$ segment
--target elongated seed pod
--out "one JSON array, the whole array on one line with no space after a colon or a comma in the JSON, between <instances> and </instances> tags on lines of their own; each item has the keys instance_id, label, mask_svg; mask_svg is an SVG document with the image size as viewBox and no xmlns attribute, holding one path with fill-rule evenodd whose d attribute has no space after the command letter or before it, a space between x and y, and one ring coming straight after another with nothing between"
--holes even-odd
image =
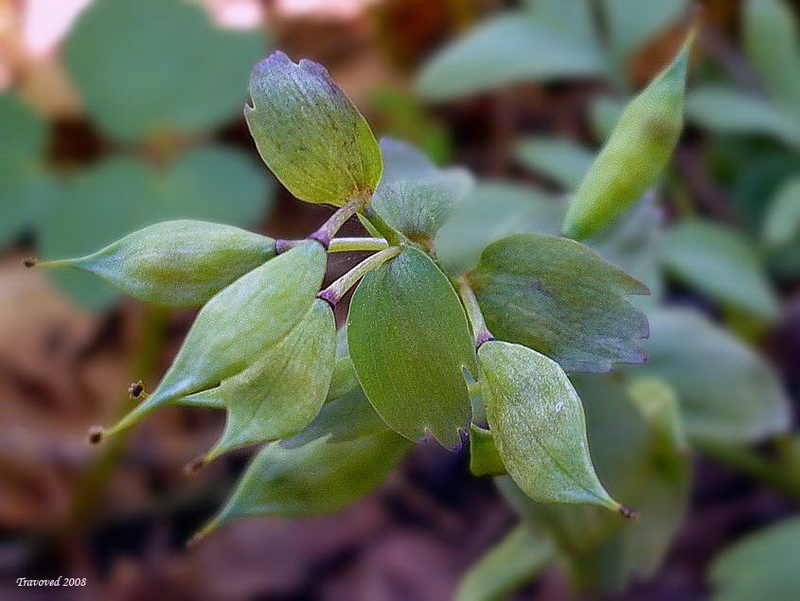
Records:
<instances>
[{"instance_id":1,"label":"elongated seed pod","mask_svg":"<svg viewBox=\"0 0 800 601\"><path fill-rule=\"evenodd\" d=\"M565 218L563 230L565 236L579 240L587 238L610 224L643 195L657 180L667 163L676 145L683 126L686 75L694 33L693 29L675 60L655 78L639 95L630 102L621 116L610 138L594 162L578 189Z\"/></svg>"},{"instance_id":2,"label":"elongated seed pod","mask_svg":"<svg viewBox=\"0 0 800 601\"><path fill-rule=\"evenodd\" d=\"M130 234L95 253L84 257L39 263L44 267L67 267L89 272L100 276L128 295L151 303L169 306L184 307L201 305L233 281L275 256L275 243L273 239L230 226L200 221L178 220L159 223Z\"/></svg>"}]
</instances>

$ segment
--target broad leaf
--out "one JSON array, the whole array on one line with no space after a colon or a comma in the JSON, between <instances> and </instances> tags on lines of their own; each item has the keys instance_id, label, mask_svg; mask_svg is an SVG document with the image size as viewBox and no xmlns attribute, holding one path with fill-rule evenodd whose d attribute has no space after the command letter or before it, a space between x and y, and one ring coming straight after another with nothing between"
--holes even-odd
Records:
<instances>
[{"instance_id":1,"label":"broad leaf","mask_svg":"<svg viewBox=\"0 0 800 601\"><path fill-rule=\"evenodd\" d=\"M49 259L89 254L140 228L166 220L190 218L242 226L253 222L262 216L269 205L269 182L250 158L235 150L215 146L184 154L167 171L157 171L136 160L128 158L111 158L75 177L68 183L64 199L54 204L43 217L39 233L40 255ZM53 273L54 280L79 303L90 308L105 308L116 298L115 292L96 278L83 273Z\"/></svg>"},{"instance_id":2,"label":"broad leaf","mask_svg":"<svg viewBox=\"0 0 800 601\"><path fill-rule=\"evenodd\" d=\"M264 51L264 41L260 33L227 31L214 28L204 10L179 0L97 0L82 13L70 34L65 49L66 68L81 93L88 112L107 133L127 143L175 129L194 132L211 129L235 117L245 98L244 82L250 67Z\"/></svg>"},{"instance_id":3,"label":"broad leaf","mask_svg":"<svg viewBox=\"0 0 800 601\"><path fill-rule=\"evenodd\" d=\"M372 206L391 227L402 232L412 240L429 244L441 227L471 190L475 180L466 170L459 168L439 169L418 152L403 144L384 138L381 143L385 167L384 174L372 200Z\"/></svg>"},{"instance_id":4,"label":"broad leaf","mask_svg":"<svg viewBox=\"0 0 800 601\"><path fill-rule=\"evenodd\" d=\"M707 221L694 220L680 223L669 232L665 241L662 263L678 280L721 303L732 305L768 321L777 320L780 311L777 297L754 250L745 239L729 229Z\"/></svg>"},{"instance_id":5,"label":"broad leaf","mask_svg":"<svg viewBox=\"0 0 800 601\"><path fill-rule=\"evenodd\" d=\"M509 595L536 578L554 559L552 545L547 539L536 535L530 527L523 524L517 526L477 561L470 569L461 581L456 597L456 601L503 601Z\"/></svg>"},{"instance_id":6,"label":"broad leaf","mask_svg":"<svg viewBox=\"0 0 800 601\"><path fill-rule=\"evenodd\" d=\"M90 255L81 258L50 261L39 265L43 267L66 267L80 270L100 276L123 292L145 301L166 306L186 307L202 305L222 289L244 274L275 256L275 240L237 228L209 222L186 220L169 220L141 229Z\"/></svg>"},{"instance_id":7,"label":"broad leaf","mask_svg":"<svg viewBox=\"0 0 800 601\"><path fill-rule=\"evenodd\" d=\"M328 399L330 400L339 398L352 391L358 386L358 381L352 361L350 357L349 348L347 341L347 330L346 325L338 330L336 340L336 356L333 375L328 393Z\"/></svg>"},{"instance_id":8,"label":"broad leaf","mask_svg":"<svg viewBox=\"0 0 800 601\"><path fill-rule=\"evenodd\" d=\"M373 491L400 461L408 450L410 443L392 431L339 444L329 444L322 438L297 449L286 449L276 443L269 444L253 459L228 502L218 515L200 531L198 539L234 519L250 517L301 517L334 513Z\"/></svg>"},{"instance_id":9,"label":"broad leaf","mask_svg":"<svg viewBox=\"0 0 800 601\"><path fill-rule=\"evenodd\" d=\"M298 65L278 50L257 64L252 71L249 88L252 105L245 106L245 116L262 159L289 191L300 200L341 206L351 199L369 195L375 190L381 177L382 165L380 150L369 125L353 104L333 81L324 67L304 58Z\"/></svg>"},{"instance_id":10,"label":"broad leaf","mask_svg":"<svg viewBox=\"0 0 800 601\"><path fill-rule=\"evenodd\" d=\"M613 130L625 108L625 102L619 98L600 94L591 99L589 107L589 120L593 131L595 135L599 140L604 141L609 138Z\"/></svg>"},{"instance_id":11,"label":"broad leaf","mask_svg":"<svg viewBox=\"0 0 800 601\"><path fill-rule=\"evenodd\" d=\"M800 115L800 44L795 14L785 0L749 0L744 6L743 30L745 46L749 59L778 103L782 107L797 119Z\"/></svg>"},{"instance_id":12,"label":"broad leaf","mask_svg":"<svg viewBox=\"0 0 800 601\"><path fill-rule=\"evenodd\" d=\"M42 166L47 138L47 130L45 122L31 109L9 92L0 94L0 130L2 137L0 141L0 195L0 246L10 242L34 221L47 197L54 196L54 184L43 172Z\"/></svg>"},{"instance_id":13,"label":"broad leaf","mask_svg":"<svg viewBox=\"0 0 800 601\"><path fill-rule=\"evenodd\" d=\"M423 67L418 80L418 92L429 100L444 100L485 91L522 81L535 80L541 81L602 75L605 69L602 57L593 45L579 42L526 12L514 11L490 18L440 51Z\"/></svg>"},{"instance_id":14,"label":"broad leaf","mask_svg":"<svg viewBox=\"0 0 800 601\"><path fill-rule=\"evenodd\" d=\"M332 308L327 302L317 299L299 323L281 340L265 348L256 361L244 370L220 383L217 387L185 398L184 402L191 403L194 397L203 397L200 404L208 404L205 399L212 396L228 410L225 429L219 441L203 458L210 461L227 451L240 446L280 439L295 435L317 416L324 403L332 376L335 358L335 322Z\"/></svg>"},{"instance_id":15,"label":"broad leaf","mask_svg":"<svg viewBox=\"0 0 800 601\"><path fill-rule=\"evenodd\" d=\"M528 233L510 236L492 244L485 249L476 268L468 274L491 332L499 339L521 344L544 354L561 364L566 370L598 372L609 371L615 362L641 363L646 357L636 341L648 335L647 320L643 313L624 299L625 295L648 294L645 286L583 245L563 238Z\"/></svg>"},{"instance_id":16,"label":"broad leaf","mask_svg":"<svg viewBox=\"0 0 800 601\"><path fill-rule=\"evenodd\" d=\"M644 2L637 0L600 0L609 30L611 50L619 64L619 68L624 70L626 65L625 61L646 42L679 19L686 11L689 0L651 0Z\"/></svg>"},{"instance_id":17,"label":"broad leaf","mask_svg":"<svg viewBox=\"0 0 800 601\"><path fill-rule=\"evenodd\" d=\"M722 133L759 134L771 136L796 148L800 146L800 126L795 119L791 117L778 107L764 99L721 85L696 86L687 97L687 114L690 119L708 129Z\"/></svg>"},{"instance_id":18,"label":"broad leaf","mask_svg":"<svg viewBox=\"0 0 800 601\"><path fill-rule=\"evenodd\" d=\"M499 181L488 181L479 183L451 219L442 228L436 238L435 247L438 259L450 274L457 275L473 267L477 263L484 248L493 242L512 234L524 232L536 232L554 235L558 233L566 210L566 204L549 196L536 188Z\"/></svg>"},{"instance_id":19,"label":"broad leaf","mask_svg":"<svg viewBox=\"0 0 800 601\"><path fill-rule=\"evenodd\" d=\"M281 441L281 445L287 448L295 448L303 446L315 440L325 438L329 444L335 444L347 442L368 436L378 435L390 430L375 411L361 388L357 387L343 396L327 402L314 420L300 432L290 438Z\"/></svg>"},{"instance_id":20,"label":"broad leaf","mask_svg":"<svg viewBox=\"0 0 800 601\"><path fill-rule=\"evenodd\" d=\"M594 153L575 141L565 138L547 138L542 136L526 138L518 146L516 152L517 159L528 168L549 178L567 191L572 191L576 190L589 168L594 157Z\"/></svg>"},{"instance_id":21,"label":"broad leaf","mask_svg":"<svg viewBox=\"0 0 800 601\"><path fill-rule=\"evenodd\" d=\"M281 356L282 368L292 372L298 386L302 380L303 363L314 361L313 369L323 369L316 361L316 353L326 356L320 349L330 337L330 370L335 352L335 328L330 315L324 312L307 323L311 331L297 331L301 339L303 334L311 336L308 346L303 343L293 344L287 337L302 320L308 317L326 270L326 252L317 242L307 241L244 275L214 297L201 309L171 366L151 395L113 427L114 432L128 427L160 406L180 402L192 404L191 394L214 390L199 398L197 405L209 405L208 396L215 397L218 387L227 408L234 402L250 402L253 412L259 411L260 385L269 391L272 386L276 395L289 393L280 389L282 381L269 378L280 375L280 369L264 374L261 360L278 362L275 356ZM328 383L317 382L313 374L307 386L323 388L320 400L303 400L311 404L318 402L317 412L324 399L330 377L328 370ZM233 399L225 396L229 385L237 389ZM317 413L312 412L306 423ZM275 350L283 344L282 351Z\"/></svg>"},{"instance_id":22,"label":"broad leaf","mask_svg":"<svg viewBox=\"0 0 800 601\"><path fill-rule=\"evenodd\" d=\"M582 403L561 367L550 359L524 346L497 341L488 341L478 351L481 373L481 387L489 423L497 449L511 477L529 497L540 502L559 503L594 504L616 511L621 509L605 490L595 474L588 448Z\"/></svg>"},{"instance_id":23,"label":"broad leaf","mask_svg":"<svg viewBox=\"0 0 800 601\"><path fill-rule=\"evenodd\" d=\"M640 371L654 373L668 382L677 394L688 435L697 440L744 442L754 442L788 429L790 425L789 401L777 375L767 363L741 342L697 313L687 310L662 310L651 313L651 339L645 344L650 359Z\"/></svg>"},{"instance_id":24,"label":"broad leaf","mask_svg":"<svg viewBox=\"0 0 800 601\"><path fill-rule=\"evenodd\" d=\"M549 29L573 40L576 44L593 49L599 54L603 52L597 37L592 0L574 0L570 2L564 2L560 0L522 0L527 6L530 15Z\"/></svg>"},{"instance_id":25,"label":"broad leaf","mask_svg":"<svg viewBox=\"0 0 800 601\"><path fill-rule=\"evenodd\" d=\"M797 558L800 554L800 518L795 517L783 521L743 538L716 558L711 568L710 579L716 590L712 601L751 601L755 599L770 599L774 601L789 601L797 597L797 592L800 588L800 573L797 569Z\"/></svg>"},{"instance_id":26,"label":"broad leaf","mask_svg":"<svg viewBox=\"0 0 800 601\"><path fill-rule=\"evenodd\" d=\"M450 282L427 255L413 248L407 248L395 258L366 275L353 296L348 319L348 338L351 356L360 382L370 401L384 421L398 433L414 441L429 432L445 447L452 448L460 445L459 431L466 429L471 415L469 396L463 370L476 371L472 339L464 310Z\"/></svg>"},{"instance_id":27,"label":"broad leaf","mask_svg":"<svg viewBox=\"0 0 800 601\"><path fill-rule=\"evenodd\" d=\"M771 247L780 247L785 246L796 240L800 239L800 178L794 178L784 183L770 204L763 226L763 239Z\"/></svg>"}]
</instances>

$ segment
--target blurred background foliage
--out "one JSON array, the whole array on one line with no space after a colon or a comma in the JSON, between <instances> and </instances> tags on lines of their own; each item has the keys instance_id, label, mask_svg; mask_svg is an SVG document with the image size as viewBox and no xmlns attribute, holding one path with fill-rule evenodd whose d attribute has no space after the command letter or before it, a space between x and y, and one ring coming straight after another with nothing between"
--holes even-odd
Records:
<instances>
[{"instance_id":1,"label":"blurred background foliage","mask_svg":"<svg viewBox=\"0 0 800 601\"><path fill-rule=\"evenodd\" d=\"M464 164L480 178L475 190L436 238L442 261L450 265L473 265L486 244L517 231L557 233L566 204L626 102L670 59L684 34L690 9L688 0L304 0L0 0L0 453L0 597L12 599L442 599L481 600L513 598L543 601L577 598L742 600L797 598L797 514L800 495L800 439L792 428L800 387L800 53L797 7L788 0L704 0L700 40L693 56L687 113L689 124L666 177L616 227L588 241L599 252L648 284L653 296L640 301L652 322L648 364L573 379L586 408L590 445L599 475L610 491L644 515L634 527L590 508L547 506L526 500L509 480L469 477L469 450L454 456L434 447L418 447L378 492L329 519L264 520L230 526L188 554L181 546L220 500L243 465L244 455L226 459L196 478L185 478L180 467L213 439L221 426L219 416L198 410L166 413L98 452L84 444L85 427L125 411L124 381L156 382L192 321L192 311L167 311L122 299L96 278L23 272L18 262L30 254L48 258L84 254L150 223L180 217L218 221L290 238L312 228L329 210L290 201L260 162L241 117L249 66L274 47L324 63L380 133L412 142L438 164ZM43 578L62 574L90 579L86 589L25 591L16 587L16 577ZM335 258L333 274L360 258Z\"/></svg>"}]
</instances>

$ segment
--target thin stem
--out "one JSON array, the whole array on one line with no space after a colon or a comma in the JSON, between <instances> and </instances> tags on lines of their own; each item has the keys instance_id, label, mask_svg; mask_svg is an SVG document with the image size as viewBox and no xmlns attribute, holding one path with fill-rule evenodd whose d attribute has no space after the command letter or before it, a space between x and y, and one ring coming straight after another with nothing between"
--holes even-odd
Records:
<instances>
[{"instance_id":1,"label":"thin stem","mask_svg":"<svg viewBox=\"0 0 800 601\"><path fill-rule=\"evenodd\" d=\"M309 238L317 241L327 250L332 239L343 225L354 215L364 207L368 200L362 196L349 201L335 212L321 227L309 236Z\"/></svg>"},{"instance_id":2,"label":"thin stem","mask_svg":"<svg viewBox=\"0 0 800 601\"><path fill-rule=\"evenodd\" d=\"M466 278L462 277L458 279L458 293L466 310L467 315L472 328L476 343L476 350L480 348L485 342L495 339L487 327L481 310L473 290Z\"/></svg>"},{"instance_id":3,"label":"thin stem","mask_svg":"<svg viewBox=\"0 0 800 601\"><path fill-rule=\"evenodd\" d=\"M369 206L362 214L367 220L387 241L390 246L398 246L401 242L399 233L395 230L387 223Z\"/></svg>"},{"instance_id":4,"label":"thin stem","mask_svg":"<svg viewBox=\"0 0 800 601\"><path fill-rule=\"evenodd\" d=\"M329 252L348 252L353 251L372 252L381 251L390 247L388 243L384 238L366 237L344 237L332 239L329 246Z\"/></svg>"},{"instance_id":5,"label":"thin stem","mask_svg":"<svg viewBox=\"0 0 800 601\"><path fill-rule=\"evenodd\" d=\"M357 283L359 279L388 260L396 256L401 252L402 248L398 246L392 246L381 251L367 258L358 264L351 270L338 279L325 289L318 293L317 297L326 301L333 306L339 302L351 287Z\"/></svg>"}]
</instances>

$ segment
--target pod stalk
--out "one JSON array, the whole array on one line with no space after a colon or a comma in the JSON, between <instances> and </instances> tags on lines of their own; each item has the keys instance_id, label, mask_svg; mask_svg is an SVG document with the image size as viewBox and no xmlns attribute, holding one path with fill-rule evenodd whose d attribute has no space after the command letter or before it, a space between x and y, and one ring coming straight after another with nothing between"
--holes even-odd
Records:
<instances>
[{"instance_id":1,"label":"pod stalk","mask_svg":"<svg viewBox=\"0 0 800 601\"><path fill-rule=\"evenodd\" d=\"M349 289L357 283L362 277L382 264L398 255L401 252L402 248L398 246L391 246L365 259L348 272L338 279L325 289L321 291L317 294L317 298L326 301L333 307L342 299Z\"/></svg>"}]
</instances>

